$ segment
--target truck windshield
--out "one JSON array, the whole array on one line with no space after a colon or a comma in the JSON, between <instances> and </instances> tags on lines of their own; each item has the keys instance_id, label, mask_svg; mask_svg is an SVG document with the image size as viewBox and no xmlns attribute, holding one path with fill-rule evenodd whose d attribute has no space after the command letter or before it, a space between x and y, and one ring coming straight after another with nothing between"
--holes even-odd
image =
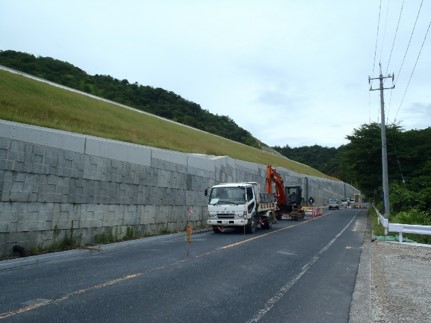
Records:
<instances>
[{"instance_id":1,"label":"truck windshield","mask_svg":"<svg viewBox=\"0 0 431 323\"><path fill-rule=\"evenodd\" d=\"M212 204L224 203L241 204L245 203L245 187L214 187L211 191L209 198L209 203Z\"/></svg>"}]
</instances>

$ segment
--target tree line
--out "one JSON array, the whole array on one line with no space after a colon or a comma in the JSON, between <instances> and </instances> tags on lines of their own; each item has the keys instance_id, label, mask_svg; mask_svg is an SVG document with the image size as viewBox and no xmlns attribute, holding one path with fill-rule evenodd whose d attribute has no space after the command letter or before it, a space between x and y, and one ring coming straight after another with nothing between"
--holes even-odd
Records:
<instances>
[{"instance_id":1,"label":"tree line","mask_svg":"<svg viewBox=\"0 0 431 323\"><path fill-rule=\"evenodd\" d=\"M390 206L391 222L431 225L431 126L425 129L404 131L400 125L390 124L386 126ZM273 147L287 157L311 166L327 174L341 179L360 189L367 199L374 202L383 212L382 165L381 140L381 126L377 123L365 124L354 130L352 134L347 136L349 143L338 148L330 148L318 146L291 148L287 145L283 147ZM431 237L423 236L415 239L424 242L431 243Z\"/></svg>"}]
</instances>

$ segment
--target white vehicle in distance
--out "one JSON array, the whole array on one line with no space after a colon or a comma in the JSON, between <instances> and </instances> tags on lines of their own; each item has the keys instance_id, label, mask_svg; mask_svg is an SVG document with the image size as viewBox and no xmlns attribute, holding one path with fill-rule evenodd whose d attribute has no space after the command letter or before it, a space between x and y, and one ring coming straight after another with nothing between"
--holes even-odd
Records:
<instances>
[{"instance_id":1,"label":"white vehicle in distance","mask_svg":"<svg viewBox=\"0 0 431 323\"><path fill-rule=\"evenodd\" d=\"M336 199L332 199L332 198L328 200L328 209L330 210L335 209L339 210L339 205L340 205L338 200Z\"/></svg>"}]
</instances>

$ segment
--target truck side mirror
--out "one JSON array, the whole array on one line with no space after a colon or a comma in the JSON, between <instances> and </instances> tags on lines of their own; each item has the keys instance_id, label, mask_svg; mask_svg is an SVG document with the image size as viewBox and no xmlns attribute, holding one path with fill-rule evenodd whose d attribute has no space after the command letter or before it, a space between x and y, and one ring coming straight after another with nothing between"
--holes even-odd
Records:
<instances>
[{"instance_id":1,"label":"truck side mirror","mask_svg":"<svg viewBox=\"0 0 431 323\"><path fill-rule=\"evenodd\" d=\"M205 189L204 193L206 197L207 195L208 197L208 189Z\"/></svg>"}]
</instances>

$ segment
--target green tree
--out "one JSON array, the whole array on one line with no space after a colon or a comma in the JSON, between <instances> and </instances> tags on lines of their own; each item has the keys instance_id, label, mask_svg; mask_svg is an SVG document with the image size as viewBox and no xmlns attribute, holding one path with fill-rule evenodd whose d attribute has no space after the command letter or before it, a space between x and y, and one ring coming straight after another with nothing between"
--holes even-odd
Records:
<instances>
[{"instance_id":1,"label":"green tree","mask_svg":"<svg viewBox=\"0 0 431 323\"><path fill-rule=\"evenodd\" d=\"M378 200L381 195L382 171L381 132L380 124L374 123L362 125L359 129L355 129L353 134L346 137L350 142L341 149L340 154L340 168L345 179L361 189L366 195ZM388 142L387 146L388 164L389 182L400 178L398 159L398 154L393 142L397 142L401 134L401 126L392 124L385 127L388 138L393 138L392 143Z\"/></svg>"},{"instance_id":2,"label":"green tree","mask_svg":"<svg viewBox=\"0 0 431 323\"><path fill-rule=\"evenodd\" d=\"M283 147L276 146L272 148L288 158L308 165L328 175L340 178L339 167L339 160L338 149L334 148L322 147L318 145L310 146L306 146L294 148L291 148L287 145Z\"/></svg>"}]
</instances>

